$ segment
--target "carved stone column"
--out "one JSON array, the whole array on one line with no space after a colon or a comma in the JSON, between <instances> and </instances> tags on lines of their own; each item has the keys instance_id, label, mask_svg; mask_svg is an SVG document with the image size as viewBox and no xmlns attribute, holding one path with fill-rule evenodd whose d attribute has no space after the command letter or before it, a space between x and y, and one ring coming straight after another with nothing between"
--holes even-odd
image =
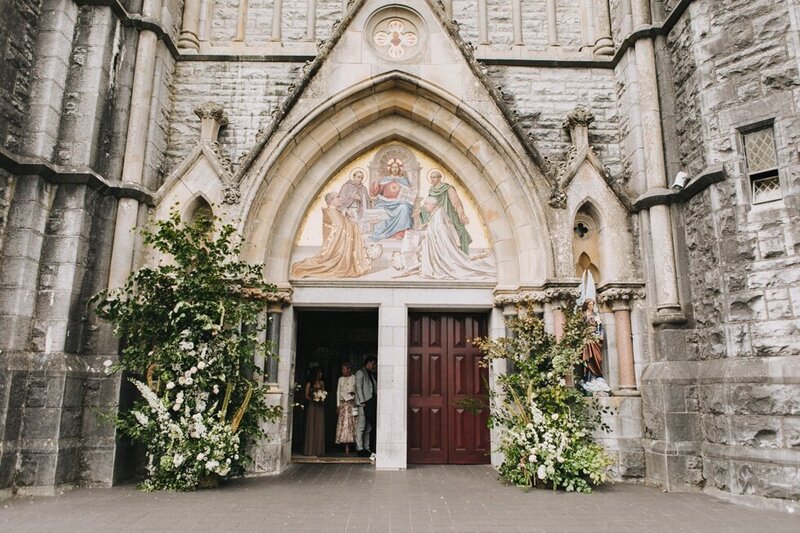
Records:
<instances>
[{"instance_id":1,"label":"carved stone column","mask_svg":"<svg viewBox=\"0 0 800 533\"><path fill-rule=\"evenodd\" d=\"M194 112L201 120L200 142L205 143L214 143L217 139L221 126L227 123L222 106L211 102L207 102L195 108Z\"/></svg>"},{"instance_id":2,"label":"carved stone column","mask_svg":"<svg viewBox=\"0 0 800 533\"><path fill-rule=\"evenodd\" d=\"M610 14L608 0L594 0L594 10L593 14L595 19L594 25L595 33L595 41L593 55L610 56L614 54L614 44L611 35Z\"/></svg>"},{"instance_id":3,"label":"carved stone column","mask_svg":"<svg viewBox=\"0 0 800 533\"><path fill-rule=\"evenodd\" d=\"M154 82L158 37L155 32L149 29L142 29L139 33L134 71L128 127L125 144L121 181L140 185L143 179L145 150L150 120L150 111ZM134 230L137 226L139 211L138 201L132 198L122 198L118 204L110 264L108 287L115 288L122 286L132 270L136 240ZM161 9L161 0L145 0L142 10L143 17L158 20Z\"/></svg>"},{"instance_id":4,"label":"carved stone column","mask_svg":"<svg viewBox=\"0 0 800 533\"><path fill-rule=\"evenodd\" d=\"M280 42L282 39L282 12L283 0L274 0L273 6L272 27L271 36L270 40L276 42Z\"/></svg>"},{"instance_id":5,"label":"carved stone column","mask_svg":"<svg viewBox=\"0 0 800 533\"><path fill-rule=\"evenodd\" d=\"M306 40L311 42L315 41L316 35L316 17L317 9L316 0L307 0L306 34Z\"/></svg>"},{"instance_id":6,"label":"carved stone column","mask_svg":"<svg viewBox=\"0 0 800 533\"><path fill-rule=\"evenodd\" d=\"M547 7L547 17L548 39L548 45L552 47L559 46L557 27L557 9L556 0L547 0L546 9Z\"/></svg>"},{"instance_id":7,"label":"carved stone column","mask_svg":"<svg viewBox=\"0 0 800 533\"><path fill-rule=\"evenodd\" d=\"M246 39L246 34L247 18L249 6L249 0L239 0L239 4L237 22L237 30L233 40L237 42L244 42Z\"/></svg>"},{"instance_id":8,"label":"carved stone column","mask_svg":"<svg viewBox=\"0 0 800 533\"><path fill-rule=\"evenodd\" d=\"M283 307L280 303L269 303L267 310L267 316L268 320L267 331L267 340L269 341L274 352L274 356L269 358L266 364L264 379L267 383L274 384L278 384L279 362L277 355L280 345L280 335L281 319Z\"/></svg>"},{"instance_id":9,"label":"carved stone column","mask_svg":"<svg viewBox=\"0 0 800 533\"><path fill-rule=\"evenodd\" d=\"M521 46L524 44L522 30L522 14L521 0L512 0L512 15L513 37L513 46Z\"/></svg>"},{"instance_id":10,"label":"carved stone column","mask_svg":"<svg viewBox=\"0 0 800 533\"><path fill-rule=\"evenodd\" d=\"M478 36L479 44L483 45L490 44L488 36L488 11L487 0L478 0Z\"/></svg>"},{"instance_id":11,"label":"carved stone column","mask_svg":"<svg viewBox=\"0 0 800 533\"><path fill-rule=\"evenodd\" d=\"M574 146L578 153L589 147L589 127L595 118L594 114L585 106L579 105L568 114L564 122L563 127L570 132L571 139Z\"/></svg>"},{"instance_id":12,"label":"carved stone column","mask_svg":"<svg viewBox=\"0 0 800 533\"><path fill-rule=\"evenodd\" d=\"M645 165L648 190L668 188L668 182L663 150L663 138L654 46L652 38L641 38L636 41L634 50L639 89L639 103ZM680 323L686 321L679 302L673 239L669 208L665 205L657 205L649 208L649 229L652 247L655 276L657 313L655 323ZM635 29L651 24L649 0L632 0L633 25Z\"/></svg>"},{"instance_id":13,"label":"carved stone column","mask_svg":"<svg viewBox=\"0 0 800 533\"><path fill-rule=\"evenodd\" d=\"M636 382L631 323L630 304L628 300L614 300L611 305L615 318L616 340L619 375L619 390L616 394L625 395L637 395L638 393Z\"/></svg>"},{"instance_id":14,"label":"carved stone column","mask_svg":"<svg viewBox=\"0 0 800 533\"><path fill-rule=\"evenodd\" d=\"M179 39L177 45L180 48L192 49L198 52L199 48L199 28L200 20L201 0L185 0L182 22L182 27Z\"/></svg>"}]
</instances>

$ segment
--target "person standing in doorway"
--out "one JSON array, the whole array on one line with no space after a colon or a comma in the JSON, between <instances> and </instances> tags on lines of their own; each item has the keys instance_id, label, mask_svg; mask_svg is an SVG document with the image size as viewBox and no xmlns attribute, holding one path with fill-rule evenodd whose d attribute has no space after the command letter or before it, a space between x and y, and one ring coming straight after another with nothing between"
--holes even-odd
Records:
<instances>
[{"instance_id":1,"label":"person standing in doorway","mask_svg":"<svg viewBox=\"0 0 800 533\"><path fill-rule=\"evenodd\" d=\"M358 416L356 432L356 445L359 456L368 457L372 460L375 459L373 439L376 425L377 403L377 385L374 373L378 359L374 356L367 356L364 361L363 366L356 374L356 401L358 408Z\"/></svg>"},{"instance_id":2,"label":"person standing in doorway","mask_svg":"<svg viewBox=\"0 0 800 533\"><path fill-rule=\"evenodd\" d=\"M309 456L322 456L325 452L325 420L324 422L325 410L324 404L327 394L325 389L323 372L321 368L317 366L309 369L308 375L305 386L305 396L307 401L306 414L306 427L304 447L304 455Z\"/></svg>"},{"instance_id":3,"label":"person standing in doorway","mask_svg":"<svg viewBox=\"0 0 800 533\"><path fill-rule=\"evenodd\" d=\"M355 403L356 389L356 379L352 372L351 364L347 362L342 365L342 376L338 378L337 391L337 412L338 416L335 440L336 444L344 444L345 455L349 455L350 448L350 444L356 442L356 424L358 413Z\"/></svg>"}]
</instances>

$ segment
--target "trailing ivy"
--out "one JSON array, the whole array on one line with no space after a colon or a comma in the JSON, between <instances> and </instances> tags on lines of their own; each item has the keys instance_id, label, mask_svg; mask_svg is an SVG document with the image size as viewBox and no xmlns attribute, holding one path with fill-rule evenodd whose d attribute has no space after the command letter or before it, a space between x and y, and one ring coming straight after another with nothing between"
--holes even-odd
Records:
<instances>
[{"instance_id":1,"label":"trailing ivy","mask_svg":"<svg viewBox=\"0 0 800 533\"><path fill-rule=\"evenodd\" d=\"M115 334L121 338L122 349L117 364L107 360L108 372L125 372L141 394L131 407L118 415L116 422L121 431L143 445L146 450L148 476L142 489L192 490L210 480L243 473L249 460L244 439L263 437L263 423L281 417L281 407L268 405L265 386L259 385L257 361L272 357L268 345L258 337L263 328L264 298L276 288L265 282L262 265L250 265L239 260L242 243L232 226L219 224L217 219L202 218L185 225L174 211L167 220L159 221L143 232L143 242L164 258L156 267L144 267L132 274L123 287L102 292L94 297L98 316L113 323Z\"/></svg>"},{"instance_id":2,"label":"trailing ivy","mask_svg":"<svg viewBox=\"0 0 800 533\"><path fill-rule=\"evenodd\" d=\"M512 371L497 375L497 390L491 393L491 407L490 426L498 428L501 434L499 448L505 457L500 469L501 477L513 484L524 487L543 486L570 491L591 492L592 487L605 481L607 468L612 462L601 446L592 441L592 433L597 429L609 430L600 417L607 411L567 382L581 362L581 355L589 334L580 312L571 304L565 312L566 323L560 341L545 331L544 324L530 309L507 321L511 336L496 339L482 338L474 341L484 354L486 364L500 359L511 363Z\"/></svg>"}]
</instances>

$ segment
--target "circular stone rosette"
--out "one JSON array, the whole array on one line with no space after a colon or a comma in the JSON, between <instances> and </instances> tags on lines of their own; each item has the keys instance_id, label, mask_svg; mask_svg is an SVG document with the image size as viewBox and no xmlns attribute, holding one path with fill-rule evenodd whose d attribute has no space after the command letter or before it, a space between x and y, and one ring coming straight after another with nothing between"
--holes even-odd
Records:
<instances>
[{"instance_id":1,"label":"circular stone rosette","mask_svg":"<svg viewBox=\"0 0 800 533\"><path fill-rule=\"evenodd\" d=\"M370 16L367 21L364 34L369 46L382 58L391 61L405 61L417 55L423 48L426 35L424 21L417 13L405 7L390 6L377 11Z\"/></svg>"}]
</instances>

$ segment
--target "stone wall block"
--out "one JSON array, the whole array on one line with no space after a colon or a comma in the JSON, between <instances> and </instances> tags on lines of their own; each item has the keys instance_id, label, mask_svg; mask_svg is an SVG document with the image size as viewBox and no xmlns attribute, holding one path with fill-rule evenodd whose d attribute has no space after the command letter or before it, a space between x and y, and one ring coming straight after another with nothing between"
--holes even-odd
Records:
<instances>
[{"instance_id":1,"label":"stone wall block","mask_svg":"<svg viewBox=\"0 0 800 533\"><path fill-rule=\"evenodd\" d=\"M747 292L732 294L728 301L728 315L731 321L736 321L763 320L767 318L767 313L766 302L762 292L745 291Z\"/></svg>"},{"instance_id":2,"label":"stone wall block","mask_svg":"<svg viewBox=\"0 0 800 533\"><path fill-rule=\"evenodd\" d=\"M702 435L700 413L665 413L667 439L671 442L680 442L695 441L699 440Z\"/></svg>"},{"instance_id":3,"label":"stone wall block","mask_svg":"<svg viewBox=\"0 0 800 533\"><path fill-rule=\"evenodd\" d=\"M800 388L796 385L774 385L766 384L762 385L740 384L731 386L729 399L733 414L788 415L800 415Z\"/></svg>"},{"instance_id":4,"label":"stone wall block","mask_svg":"<svg viewBox=\"0 0 800 533\"><path fill-rule=\"evenodd\" d=\"M731 442L736 445L749 446L763 448L775 448L781 445L782 437L781 433L782 429L782 421L780 417L758 416L748 415L750 416L732 416L730 419L730 426Z\"/></svg>"},{"instance_id":5,"label":"stone wall block","mask_svg":"<svg viewBox=\"0 0 800 533\"><path fill-rule=\"evenodd\" d=\"M728 444L730 441L729 435L730 431L728 425L729 417L722 415L715 415L705 414L701 415L702 425L702 435L705 441L718 444Z\"/></svg>"}]
</instances>

